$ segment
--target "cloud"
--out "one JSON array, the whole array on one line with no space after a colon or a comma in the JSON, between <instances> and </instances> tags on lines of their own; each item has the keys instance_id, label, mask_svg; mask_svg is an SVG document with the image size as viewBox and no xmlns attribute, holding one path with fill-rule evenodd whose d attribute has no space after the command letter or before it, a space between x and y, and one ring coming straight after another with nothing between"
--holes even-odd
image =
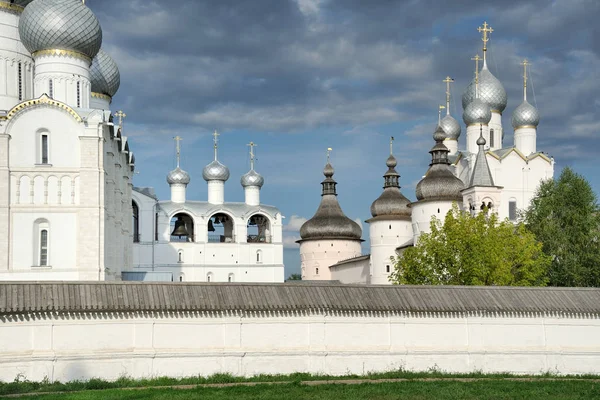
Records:
<instances>
[{"instance_id":1,"label":"cloud","mask_svg":"<svg viewBox=\"0 0 600 400\"><path fill-rule=\"evenodd\" d=\"M299 244L295 242L301 239L300 236L294 236L284 235L283 240L283 242L284 248L289 249L295 249L299 248Z\"/></svg>"},{"instance_id":2,"label":"cloud","mask_svg":"<svg viewBox=\"0 0 600 400\"><path fill-rule=\"evenodd\" d=\"M289 219L287 224L283 227L284 232L299 232L301 227L307 220L306 218L295 215L292 215Z\"/></svg>"}]
</instances>

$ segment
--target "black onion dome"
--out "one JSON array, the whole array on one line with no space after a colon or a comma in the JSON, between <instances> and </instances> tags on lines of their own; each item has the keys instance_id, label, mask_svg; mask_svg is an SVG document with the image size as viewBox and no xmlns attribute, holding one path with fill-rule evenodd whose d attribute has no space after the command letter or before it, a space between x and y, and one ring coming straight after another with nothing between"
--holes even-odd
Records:
<instances>
[{"instance_id":1,"label":"black onion dome","mask_svg":"<svg viewBox=\"0 0 600 400\"><path fill-rule=\"evenodd\" d=\"M400 176L395 169L397 162L394 156L390 155L386 162L388 170L384 175L384 191L372 204L370 210L373 218L384 219L388 218L391 219L410 219L412 210L409 207L410 201L400 192L399 179Z\"/></svg>"}]
</instances>

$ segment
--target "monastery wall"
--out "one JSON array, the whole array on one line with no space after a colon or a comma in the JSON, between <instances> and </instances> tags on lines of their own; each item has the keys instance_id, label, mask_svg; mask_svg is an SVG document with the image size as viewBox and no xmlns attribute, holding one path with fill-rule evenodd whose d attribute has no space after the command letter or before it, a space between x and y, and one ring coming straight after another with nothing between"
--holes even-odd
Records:
<instances>
[{"instance_id":1,"label":"monastery wall","mask_svg":"<svg viewBox=\"0 0 600 400\"><path fill-rule=\"evenodd\" d=\"M517 374L537 374L547 372L566 374L600 373L600 318L544 316L520 313L493 317L473 314L372 312L227 312L129 312L43 313L20 315L0 315L0 381L12 381L18 374L36 382L45 378L63 381L94 378L113 379L123 376L138 378L162 376L176 377L222 373L247 376L258 374L286 374L296 372L324 373L338 375L388 371L396 369L419 370L437 369L450 372L509 372Z\"/></svg>"}]
</instances>

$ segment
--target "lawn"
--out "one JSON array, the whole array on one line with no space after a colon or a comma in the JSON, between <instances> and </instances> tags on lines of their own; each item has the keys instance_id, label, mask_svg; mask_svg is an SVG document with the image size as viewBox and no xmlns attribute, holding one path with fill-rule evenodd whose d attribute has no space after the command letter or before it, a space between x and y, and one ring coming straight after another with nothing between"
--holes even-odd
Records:
<instances>
[{"instance_id":1,"label":"lawn","mask_svg":"<svg viewBox=\"0 0 600 400\"><path fill-rule=\"evenodd\" d=\"M192 389L146 389L140 390L114 389L63 394L36 395L35 399L46 400L62 399L82 400L119 399L127 400L142 399L165 400L202 399L233 399L239 400L250 399L317 399L321 400L362 399L376 400L399 399L540 399L548 400L561 399L583 399L600 398L600 383L594 380L572 380L562 379L558 380L546 379L527 381L520 381L497 379L483 379L468 382L452 380L416 380L388 383L336 384L324 384L313 386L296 383L269 385L260 383L256 386L240 386L219 388L211 387L204 387Z\"/></svg>"}]
</instances>

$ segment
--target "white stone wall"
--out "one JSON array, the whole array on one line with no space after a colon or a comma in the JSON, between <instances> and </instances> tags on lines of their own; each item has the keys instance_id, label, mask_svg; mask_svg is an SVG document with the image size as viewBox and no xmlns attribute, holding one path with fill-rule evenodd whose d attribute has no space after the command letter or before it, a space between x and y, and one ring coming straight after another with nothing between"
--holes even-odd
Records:
<instances>
[{"instance_id":1,"label":"white stone wall","mask_svg":"<svg viewBox=\"0 0 600 400\"><path fill-rule=\"evenodd\" d=\"M65 381L91 378L116 379L122 376L141 378L164 376L178 377L229 373L242 376L303 372L339 375L389 371L400 369L424 371L432 368L455 373L479 372L490 373L539 374L547 372L566 374L600 374L600 320L596 318L562 317L521 315L491 317L425 314L403 315L354 313L350 315L324 313L298 314L239 314L232 312L225 315L206 313L165 314L102 314L47 316L43 318L0 318L0 381L12 381L18 374L36 382L45 379Z\"/></svg>"},{"instance_id":2,"label":"white stone wall","mask_svg":"<svg viewBox=\"0 0 600 400\"><path fill-rule=\"evenodd\" d=\"M359 258L355 261L349 261L342 264L334 265L329 268L331 275L331 279L338 281L344 284L367 284L372 283L370 260L368 259Z\"/></svg>"},{"instance_id":3,"label":"white stone wall","mask_svg":"<svg viewBox=\"0 0 600 400\"><path fill-rule=\"evenodd\" d=\"M410 220L392 220L388 221L373 221L369 223L371 256L370 260L371 274L371 284L389 284L389 276L394 269L394 263L389 259L396 256L396 248L405 245L413 239L413 228Z\"/></svg>"},{"instance_id":4,"label":"white stone wall","mask_svg":"<svg viewBox=\"0 0 600 400\"><path fill-rule=\"evenodd\" d=\"M304 241L300 243L301 272L302 280L333 280L329 267L341 261L356 257L361 255L361 242L358 240L338 240L334 239L328 240L325 239L321 240L314 240Z\"/></svg>"}]
</instances>

